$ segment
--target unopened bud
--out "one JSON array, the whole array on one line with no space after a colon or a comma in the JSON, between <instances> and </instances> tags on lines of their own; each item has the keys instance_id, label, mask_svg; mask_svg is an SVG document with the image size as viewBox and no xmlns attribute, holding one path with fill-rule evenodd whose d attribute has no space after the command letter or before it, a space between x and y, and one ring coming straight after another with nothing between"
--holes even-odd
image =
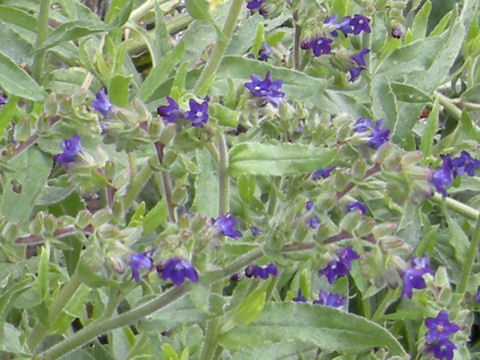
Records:
<instances>
[{"instance_id":1,"label":"unopened bud","mask_svg":"<svg viewBox=\"0 0 480 360\"><path fill-rule=\"evenodd\" d=\"M347 213L340 222L339 227L343 230L350 233L356 228L359 223L360 220L363 215L360 211L352 211L348 213Z\"/></svg>"},{"instance_id":2,"label":"unopened bud","mask_svg":"<svg viewBox=\"0 0 480 360\"><path fill-rule=\"evenodd\" d=\"M186 186L184 185L179 185L181 186L177 186L173 191L172 196L172 200L174 204L179 205L183 205L186 200L187 193L186 192Z\"/></svg>"},{"instance_id":3,"label":"unopened bud","mask_svg":"<svg viewBox=\"0 0 480 360\"><path fill-rule=\"evenodd\" d=\"M239 119L239 112L217 103L212 103L209 107L209 112L212 117L216 118L219 124L226 126L233 127L237 126Z\"/></svg>"},{"instance_id":4,"label":"unopened bud","mask_svg":"<svg viewBox=\"0 0 480 360\"><path fill-rule=\"evenodd\" d=\"M104 166L105 172L105 178L109 180L114 178L115 174L116 166L114 161L108 160L105 164L105 168Z\"/></svg>"},{"instance_id":5,"label":"unopened bud","mask_svg":"<svg viewBox=\"0 0 480 360\"><path fill-rule=\"evenodd\" d=\"M374 161L379 164L384 164L384 163L388 157L389 158L392 152L393 148L393 147L392 143L388 142L382 145L377 151L374 157Z\"/></svg>"},{"instance_id":6,"label":"unopened bud","mask_svg":"<svg viewBox=\"0 0 480 360\"><path fill-rule=\"evenodd\" d=\"M305 109L300 101L296 99L295 101L294 99L294 106L296 117L300 119L305 119L308 115L308 113L306 109Z\"/></svg>"},{"instance_id":7,"label":"unopened bud","mask_svg":"<svg viewBox=\"0 0 480 360\"><path fill-rule=\"evenodd\" d=\"M171 166L176 160L178 155L176 151L170 150L165 153L163 158L162 165L166 167L167 168Z\"/></svg>"},{"instance_id":8,"label":"unopened bud","mask_svg":"<svg viewBox=\"0 0 480 360\"><path fill-rule=\"evenodd\" d=\"M92 220L92 214L87 210L82 210L77 214L76 221L76 227L82 230L90 224Z\"/></svg>"},{"instance_id":9,"label":"unopened bud","mask_svg":"<svg viewBox=\"0 0 480 360\"><path fill-rule=\"evenodd\" d=\"M58 101L55 93L53 92L46 97L44 104L44 113L49 117L53 117L57 115L58 111Z\"/></svg>"},{"instance_id":10,"label":"unopened bud","mask_svg":"<svg viewBox=\"0 0 480 360\"><path fill-rule=\"evenodd\" d=\"M124 273L126 268L124 262L121 257L117 254L113 253L109 253L107 256L108 265L116 272L120 274Z\"/></svg>"},{"instance_id":11,"label":"unopened bud","mask_svg":"<svg viewBox=\"0 0 480 360\"><path fill-rule=\"evenodd\" d=\"M45 217L43 212L39 212L31 222L29 226L29 232L33 235L39 236L42 234L43 230L44 217Z\"/></svg>"},{"instance_id":12,"label":"unopened bud","mask_svg":"<svg viewBox=\"0 0 480 360\"><path fill-rule=\"evenodd\" d=\"M366 163L363 158L358 158L354 163L352 169L352 174L354 179L359 180L363 179L365 171L366 171Z\"/></svg>"},{"instance_id":13,"label":"unopened bud","mask_svg":"<svg viewBox=\"0 0 480 360\"><path fill-rule=\"evenodd\" d=\"M116 200L115 200L112 205L112 213L113 217L117 219L121 219L123 215L124 211L124 209L123 202Z\"/></svg>"},{"instance_id":14,"label":"unopened bud","mask_svg":"<svg viewBox=\"0 0 480 360\"><path fill-rule=\"evenodd\" d=\"M343 142L347 140L347 139L350 135L350 130L351 132L350 125L346 123L342 125L337 131L336 141L339 142Z\"/></svg>"},{"instance_id":15,"label":"unopened bud","mask_svg":"<svg viewBox=\"0 0 480 360\"><path fill-rule=\"evenodd\" d=\"M207 218L199 214L195 214L191 220L190 223L190 230L194 233L196 234L201 232L207 221Z\"/></svg>"},{"instance_id":16,"label":"unopened bud","mask_svg":"<svg viewBox=\"0 0 480 360\"><path fill-rule=\"evenodd\" d=\"M398 168L400 164L401 160L401 156L398 154L391 154L391 155L387 157L383 163L383 167L387 170L394 170Z\"/></svg>"},{"instance_id":17,"label":"unopened bud","mask_svg":"<svg viewBox=\"0 0 480 360\"><path fill-rule=\"evenodd\" d=\"M83 88L81 88L79 89L73 93L72 98L72 103L73 107L77 107L80 106L85 103L85 99L87 94L87 89Z\"/></svg>"},{"instance_id":18,"label":"unopened bud","mask_svg":"<svg viewBox=\"0 0 480 360\"><path fill-rule=\"evenodd\" d=\"M135 98L133 102L133 107L138 116L138 120L140 123L145 122L150 122L151 118L151 114L148 110L145 105L140 99L136 98Z\"/></svg>"},{"instance_id":19,"label":"unopened bud","mask_svg":"<svg viewBox=\"0 0 480 360\"><path fill-rule=\"evenodd\" d=\"M72 112L72 99L70 96L66 96L62 98L59 103L59 113L62 115L70 115Z\"/></svg>"},{"instance_id":20,"label":"unopened bud","mask_svg":"<svg viewBox=\"0 0 480 360\"><path fill-rule=\"evenodd\" d=\"M344 190L349 182L350 182L350 178L348 175L341 172L337 172L335 175L334 182L335 180L335 190L338 192L340 192Z\"/></svg>"},{"instance_id":21,"label":"unopened bud","mask_svg":"<svg viewBox=\"0 0 480 360\"><path fill-rule=\"evenodd\" d=\"M334 194L325 194L318 199L317 198L316 204L316 208L323 211L327 212L333 208L337 203L338 200Z\"/></svg>"},{"instance_id":22,"label":"unopened bud","mask_svg":"<svg viewBox=\"0 0 480 360\"><path fill-rule=\"evenodd\" d=\"M110 220L112 216L112 212L110 209L106 208L107 209L101 209L96 212L93 216L92 220L92 224L94 228L97 228L106 223Z\"/></svg>"},{"instance_id":23,"label":"unopened bud","mask_svg":"<svg viewBox=\"0 0 480 360\"><path fill-rule=\"evenodd\" d=\"M45 218L44 219L44 229L45 235L49 236L53 236L53 235L57 228L57 220L55 216L51 214L47 214Z\"/></svg>"},{"instance_id":24,"label":"unopened bud","mask_svg":"<svg viewBox=\"0 0 480 360\"><path fill-rule=\"evenodd\" d=\"M148 130L148 132L153 139L158 139L160 136L164 128L163 120L162 122L159 118L154 118L150 124Z\"/></svg>"},{"instance_id":25,"label":"unopened bud","mask_svg":"<svg viewBox=\"0 0 480 360\"><path fill-rule=\"evenodd\" d=\"M164 127L160 134L159 138L159 142L164 145L168 145L175 136L176 134L176 126L174 123L170 123Z\"/></svg>"},{"instance_id":26,"label":"unopened bud","mask_svg":"<svg viewBox=\"0 0 480 360\"><path fill-rule=\"evenodd\" d=\"M405 167L416 164L419 161L423 158L423 153L420 151L413 151L404 155L401 159L400 163L402 167Z\"/></svg>"},{"instance_id":27,"label":"unopened bud","mask_svg":"<svg viewBox=\"0 0 480 360\"><path fill-rule=\"evenodd\" d=\"M367 218L362 219L354 230L355 235L358 237L362 237L367 235L371 233L373 228L375 225L375 221L372 219L367 217Z\"/></svg>"},{"instance_id":28,"label":"unopened bud","mask_svg":"<svg viewBox=\"0 0 480 360\"><path fill-rule=\"evenodd\" d=\"M397 224L393 223L382 223L374 226L372 230L372 235L377 239L382 238L380 237L392 235L395 231L397 227Z\"/></svg>"}]
</instances>

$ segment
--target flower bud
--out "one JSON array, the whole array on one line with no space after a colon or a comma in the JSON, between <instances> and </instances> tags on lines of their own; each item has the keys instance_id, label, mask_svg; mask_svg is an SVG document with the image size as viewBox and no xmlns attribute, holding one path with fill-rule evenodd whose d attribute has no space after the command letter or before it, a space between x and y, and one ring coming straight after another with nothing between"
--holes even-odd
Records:
<instances>
[{"instance_id":1,"label":"flower bud","mask_svg":"<svg viewBox=\"0 0 480 360\"><path fill-rule=\"evenodd\" d=\"M46 97L44 105L44 113L49 117L53 117L57 115L58 111L58 101L55 93L53 92Z\"/></svg>"},{"instance_id":2,"label":"flower bud","mask_svg":"<svg viewBox=\"0 0 480 360\"><path fill-rule=\"evenodd\" d=\"M179 205L183 205L186 200L187 196L186 190L186 186L185 185L176 186L172 193L172 202L178 206Z\"/></svg>"},{"instance_id":3,"label":"flower bud","mask_svg":"<svg viewBox=\"0 0 480 360\"><path fill-rule=\"evenodd\" d=\"M392 235L395 231L397 227L397 223L382 223L374 226L372 230L372 235L377 239L382 238L380 237Z\"/></svg>"},{"instance_id":4,"label":"flower bud","mask_svg":"<svg viewBox=\"0 0 480 360\"><path fill-rule=\"evenodd\" d=\"M87 89L85 88L81 88L79 89L73 93L72 98L72 104L75 108L85 103L85 99L87 94Z\"/></svg>"},{"instance_id":5,"label":"flower bud","mask_svg":"<svg viewBox=\"0 0 480 360\"><path fill-rule=\"evenodd\" d=\"M157 118L154 118L150 124L148 130L148 132L153 139L158 139L160 136L164 128L164 122Z\"/></svg>"},{"instance_id":6,"label":"flower bud","mask_svg":"<svg viewBox=\"0 0 480 360\"><path fill-rule=\"evenodd\" d=\"M308 113L306 109L305 109L300 101L296 99L293 104L294 106L296 117L298 117L300 119L305 119L308 115Z\"/></svg>"},{"instance_id":7,"label":"flower bud","mask_svg":"<svg viewBox=\"0 0 480 360\"><path fill-rule=\"evenodd\" d=\"M351 130L350 125L347 123L343 124L337 131L336 142L342 142L346 141L350 134Z\"/></svg>"},{"instance_id":8,"label":"flower bud","mask_svg":"<svg viewBox=\"0 0 480 360\"><path fill-rule=\"evenodd\" d=\"M70 115L72 112L72 99L70 96L66 96L62 98L59 103L59 107L58 111L60 115Z\"/></svg>"},{"instance_id":9,"label":"flower bud","mask_svg":"<svg viewBox=\"0 0 480 360\"><path fill-rule=\"evenodd\" d=\"M423 158L423 153L420 151L412 151L402 156L400 163L402 167L405 167L416 164L419 161Z\"/></svg>"},{"instance_id":10,"label":"flower bud","mask_svg":"<svg viewBox=\"0 0 480 360\"><path fill-rule=\"evenodd\" d=\"M78 212L75 222L77 227L77 228L82 230L90 224L92 220L92 214L87 210L82 210Z\"/></svg>"},{"instance_id":11,"label":"flower bud","mask_svg":"<svg viewBox=\"0 0 480 360\"><path fill-rule=\"evenodd\" d=\"M112 268L117 273L121 274L125 273L126 267L124 262L121 256L116 253L110 252L107 255L107 262L108 266Z\"/></svg>"},{"instance_id":12,"label":"flower bud","mask_svg":"<svg viewBox=\"0 0 480 360\"><path fill-rule=\"evenodd\" d=\"M372 219L367 217L367 218L362 219L354 230L354 234L358 237L362 237L367 235L371 233L373 228L375 225L375 221Z\"/></svg>"},{"instance_id":13,"label":"flower bud","mask_svg":"<svg viewBox=\"0 0 480 360\"><path fill-rule=\"evenodd\" d=\"M104 170L105 172L105 178L109 180L114 178L115 174L116 166L114 161L108 160L105 164Z\"/></svg>"},{"instance_id":14,"label":"flower bud","mask_svg":"<svg viewBox=\"0 0 480 360\"><path fill-rule=\"evenodd\" d=\"M343 230L350 233L356 228L359 223L361 218L363 216L361 212L357 210L358 211L352 211L346 214L340 222L339 227Z\"/></svg>"},{"instance_id":15,"label":"flower bud","mask_svg":"<svg viewBox=\"0 0 480 360\"><path fill-rule=\"evenodd\" d=\"M92 220L92 224L94 228L97 228L106 223L110 220L112 216L112 212L110 209L106 208L107 209L101 209L96 212L93 216Z\"/></svg>"},{"instance_id":16,"label":"flower bud","mask_svg":"<svg viewBox=\"0 0 480 360\"><path fill-rule=\"evenodd\" d=\"M53 236L54 233L57 228L57 220L55 216L51 214L47 214L44 219L43 223L44 227L44 231L45 235L49 236Z\"/></svg>"},{"instance_id":17,"label":"flower bud","mask_svg":"<svg viewBox=\"0 0 480 360\"><path fill-rule=\"evenodd\" d=\"M39 212L31 222L29 225L29 232L33 235L39 236L41 235L43 231L43 227L44 219L45 216L43 212Z\"/></svg>"},{"instance_id":18,"label":"flower bud","mask_svg":"<svg viewBox=\"0 0 480 360\"><path fill-rule=\"evenodd\" d=\"M364 176L364 174L366 170L366 163L363 158L358 158L354 163L352 169L352 174L354 179L357 180L362 180Z\"/></svg>"},{"instance_id":19,"label":"flower bud","mask_svg":"<svg viewBox=\"0 0 480 360\"><path fill-rule=\"evenodd\" d=\"M176 151L172 150L168 151L164 154L162 165L168 168L176 161L178 154Z\"/></svg>"},{"instance_id":20,"label":"flower bud","mask_svg":"<svg viewBox=\"0 0 480 360\"><path fill-rule=\"evenodd\" d=\"M335 175L334 182L335 180L335 189L338 193L339 192L343 191L349 182L350 181L350 177L348 175L341 172L337 172Z\"/></svg>"},{"instance_id":21,"label":"flower bud","mask_svg":"<svg viewBox=\"0 0 480 360\"><path fill-rule=\"evenodd\" d=\"M316 204L316 208L326 212L332 209L337 203L337 199L335 195L336 194L326 194L328 193L321 195L318 200L317 198Z\"/></svg>"},{"instance_id":22,"label":"flower bud","mask_svg":"<svg viewBox=\"0 0 480 360\"><path fill-rule=\"evenodd\" d=\"M132 104L134 109L138 116L138 120L140 123L145 122L150 122L151 118L151 114L148 110L145 105L140 99L136 98L135 97Z\"/></svg>"},{"instance_id":23,"label":"flower bud","mask_svg":"<svg viewBox=\"0 0 480 360\"><path fill-rule=\"evenodd\" d=\"M113 217L117 219L121 219L123 215L124 211L124 209L123 202L116 200L115 200L112 205L112 213Z\"/></svg>"},{"instance_id":24,"label":"flower bud","mask_svg":"<svg viewBox=\"0 0 480 360\"><path fill-rule=\"evenodd\" d=\"M234 127L238 124L239 118L239 112L235 110L229 108L217 103L213 103L209 105L209 112L212 117L216 118L219 124L225 126Z\"/></svg>"},{"instance_id":25,"label":"flower bud","mask_svg":"<svg viewBox=\"0 0 480 360\"><path fill-rule=\"evenodd\" d=\"M383 164L386 160L386 159L390 157L391 153L392 153L393 147L392 143L388 142L382 146L378 149L374 157L374 161L379 164Z\"/></svg>"},{"instance_id":26,"label":"flower bud","mask_svg":"<svg viewBox=\"0 0 480 360\"><path fill-rule=\"evenodd\" d=\"M159 138L159 142L164 145L168 145L175 136L176 134L176 124L172 123L168 123L163 129L160 134Z\"/></svg>"}]
</instances>

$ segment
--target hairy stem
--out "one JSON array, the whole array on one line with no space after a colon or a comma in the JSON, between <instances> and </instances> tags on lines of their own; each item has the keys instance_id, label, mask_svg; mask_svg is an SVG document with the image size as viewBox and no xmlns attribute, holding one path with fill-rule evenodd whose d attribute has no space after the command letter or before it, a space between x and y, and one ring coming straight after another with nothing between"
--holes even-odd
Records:
<instances>
[{"instance_id":1,"label":"hairy stem","mask_svg":"<svg viewBox=\"0 0 480 360\"><path fill-rule=\"evenodd\" d=\"M48 32L48 25L50 5L50 0L41 0L38 21L37 34L34 47L36 49L41 48L44 44L47 38ZM46 50L41 50L36 52L34 57L32 69L32 75L35 80L39 83L41 83L42 75L43 64Z\"/></svg>"},{"instance_id":2,"label":"hairy stem","mask_svg":"<svg viewBox=\"0 0 480 360\"><path fill-rule=\"evenodd\" d=\"M467 218L474 220L478 219L480 215L479 211L454 199L447 197L443 198L440 194L436 193L429 199L441 205L444 200L446 206L450 209L457 212L457 213L461 214Z\"/></svg>"},{"instance_id":3,"label":"hairy stem","mask_svg":"<svg viewBox=\"0 0 480 360\"><path fill-rule=\"evenodd\" d=\"M467 257L463 265L462 276L459 284L456 290L456 292L460 293L464 293L466 289L469 276L470 276L475 258L477 254L477 251L480 240L480 215L477 219L477 221L472 239L471 238L470 248L467 254Z\"/></svg>"},{"instance_id":4,"label":"hairy stem","mask_svg":"<svg viewBox=\"0 0 480 360\"><path fill-rule=\"evenodd\" d=\"M222 132L218 138L218 152L219 156L218 169L219 197L219 215L223 214L227 214L229 211L229 182L228 169L229 165L228 156L228 150L225 136Z\"/></svg>"}]
</instances>

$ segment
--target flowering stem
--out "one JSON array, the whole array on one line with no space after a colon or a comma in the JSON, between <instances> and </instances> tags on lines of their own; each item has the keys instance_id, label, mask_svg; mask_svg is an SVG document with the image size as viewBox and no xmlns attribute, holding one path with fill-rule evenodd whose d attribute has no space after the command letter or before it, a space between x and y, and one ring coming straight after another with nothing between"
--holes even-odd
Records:
<instances>
[{"instance_id":1,"label":"flowering stem","mask_svg":"<svg viewBox=\"0 0 480 360\"><path fill-rule=\"evenodd\" d=\"M34 47L36 49L41 48L45 42L47 38L48 32L48 25L50 4L50 0L41 0L38 21L37 34ZM36 52L34 57L32 69L32 75L35 80L39 83L41 83L43 63L46 51L47 50L41 50Z\"/></svg>"},{"instance_id":2,"label":"flowering stem","mask_svg":"<svg viewBox=\"0 0 480 360\"><path fill-rule=\"evenodd\" d=\"M354 182L349 182L346 186L342 191L336 193L336 197L338 201L340 199L344 196L351 190L354 188L355 184ZM381 170L380 164L376 163L374 166L367 170L364 174L363 179L365 179Z\"/></svg>"},{"instance_id":3,"label":"flowering stem","mask_svg":"<svg viewBox=\"0 0 480 360\"><path fill-rule=\"evenodd\" d=\"M478 247L480 240L480 216L478 216L473 236L471 240L470 247L463 267L462 276L459 284L455 291L458 293L464 293L466 289L467 285L468 279L470 275L477 252Z\"/></svg>"},{"instance_id":4,"label":"flowering stem","mask_svg":"<svg viewBox=\"0 0 480 360\"><path fill-rule=\"evenodd\" d=\"M219 36L212 54L208 60L199 77L195 85L194 90L199 96L205 96L209 89L213 81L212 82L214 76L233 33L237 19L240 13L243 4L243 0L233 0L233 1L223 28L223 37Z\"/></svg>"},{"instance_id":5,"label":"flowering stem","mask_svg":"<svg viewBox=\"0 0 480 360\"><path fill-rule=\"evenodd\" d=\"M229 182L228 169L229 165L228 156L228 150L225 136L222 132L218 138L218 152L219 156L218 169L219 197L219 215L223 214L227 214L229 211Z\"/></svg>"},{"instance_id":6,"label":"flowering stem","mask_svg":"<svg viewBox=\"0 0 480 360\"><path fill-rule=\"evenodd\" d=\"M439 193L436 193L429 199L441 205L444 200L446 206L451 209L461 214L467 218L474 220L478 219L480 215L480 212L477 210L456 200L449 197L442 197Z\"/></svg>"}]
</instances>

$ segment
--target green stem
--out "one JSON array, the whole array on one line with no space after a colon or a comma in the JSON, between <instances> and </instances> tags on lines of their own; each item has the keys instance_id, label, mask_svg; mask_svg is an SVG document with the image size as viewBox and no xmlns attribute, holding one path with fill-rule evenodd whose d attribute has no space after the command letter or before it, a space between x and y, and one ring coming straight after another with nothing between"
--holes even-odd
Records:
<instances>
[{"instance_id":1,"label":"green stem","mask_svg":"<svg viewBox=\"0 0 480 360\"><path fill-rule=\"evenodd\" d=\"M148 337L145 335L141 335L140 338L134 345L129 352L125 358L125 360L135 359L136 358L140 356L140 354L144 347L148 342Z\"/></svg>"},{"instance_id":2,"label":"green stem","mask_svg":"<svg viewBox=\"0 0 480 360\"><path fill-rule=\"evenodd\" d=\"M53 323L61 313L63 309L67 303L72 297L80 285L81 281L76 271L67 283L63 287L51 305L50 305L48 310L49 314L49 323ZM33 351L35 348L44 337L48 329L39 323L34 329L28 338L27 342L29 349Z\"/></svg>"},{"instance_id":3,"label":"green stem","mask_svg":"<svg viewBox=\"0 0 480 360\"><path fill-rule=\"evenodd\" d=\"M436 193L429 199L441 205L444 200L446 206L450 209L455 211L470 219L475 220L479 219L480 212L477 210L456 200L449 197L442 197L440 194Z\"/></svg>"},{"instance_id":4,"label":"green stem","mask_svg":"<svg viewBox=\"0 0 480 360\"><path fill-rule=\"evenodd\" d=\"M382 318L388 306L398 299L398 291L394 290L388 289L386 294L382 301L377 307L374 314L373 315L372 320L378 323L382 321L383 321Z\"/></svg>"},{"instance_id":5,"label":"green stem","mask_svg":"<svg viewBox=\"0 0 480 360\"><path fill-rule=\"evenodd\" d=\"M212 54L208 60L199 77L195 85L194 90L199 96L205 96L212 82L212 77L214 76L234 31L235 25L243 4L243 0L233 0L233 1L226 19L223 30L223 37L219 36Z\"/></svg>"},{"instance_id":6,"label":"green stem","mask_svg":"<svg viewBox=\"0 0 480 360\"><path fill-rule=\"evenodd\" d=\"M219 215L226 214L229 212L229 182L228 169L229 165L228 156L228 150L225 136L222 132L218 138L218 152L219 156L218 169L219 197Z\"/></svg>"},{"instance_id":7,"label":"green stem","mask_svg":"<svg viewBox=\"0 0 480 360\"><path fill-rule=\"evenodd\" d=\"M124 197L123 202L124 200L124 211L127 211L132 204L137 195L139 194L148 181L153 172L153 171L148 162L137 174L131 181L128 188L127 192Z\"/></svg>"},{"instance_id":8,"label":"green stem","mask_svg":"<svg viewBox=\"0 0 480 360\"><path fill-rule=\"evenodd\" d=\"M140 6L131 12L129 19L130 22L135 22L145 16L148 12L152 11L155 5L156 0L147 0Z\"/></svg>"},{"instance_id":9,"label":"green stem","mask_svg":"<svg viewBox=\"0 0 480 360\"><path fill-rule=\"evenodd\" d=\"M444 95L438 92L435 92L435 96L437 97L439 102L444 106L446 110L458 120L462 119L461 118L462 112L454 103L451 99Z\"/></svg>"},{"instance_id":10,"label":"green stem","mask_svg":"<svg viewBox=\"0 0 480 360\"><path fill-rule=\"evenodd\" d=\"M480 215L477 219L477 221L472 239L471 240L469 252L467 253L467 257L464 264L463 263L463 268L461 280L456 290L457 293L464 293L466 289L469 276L470 276L475 258L477 254L477 251L480 240Z\"/></svg>"},{"instance_id":11,"label":"green stem","mask_svg":"<svg viewBox=\"0 0 480 360\"><path fill-rule=\"evenodd\" d=\"M37 34L34 47L36 49L41 48L45 42L47 38L48 32L48 25L50 5L50 0L41 0L40 5L39 16L38 21ZM46 51L47 50L41 50L36 52L34 57L32 69L32 75L35 80L39 83L41 83L43 63Z\"/></svg>"},{"instance_id":12,"label":"green stem","mask_svg":"<svg viewBox=\"0 0 480 360\"><path fill-rule=\"evenodd\" d=\"M175 223L176 221L175 206L172 199L172 189L171 184L170 177L167 171L161 171L161 175L162 183L168 211L169 217L170 222Z\"/></svg>"},{"instance_id":13,"label":"green stem","mask_svg":"<svg viewBox=\"0 0 480 360\"><path fill-rule=\"evenodd\" d=\"M213 359L213 355L217 346L217 340L219 332L220 326L219 320L219 316L215 316L207 322L204 345L200 356L200 360L208 360ZM214 295L221 294L223 287L223 283L222 281L215 283L211 286L210 296Z\"/></svg>"},{"instance_id":14,"label":"green stem","mask_svg":"<svg viewBox=\"0 0 480 360\"><path fill-rule=\"evenodd\" d=\"M294 45L293 49L294 67L295 70L300 70L300 46L301 28L298 24L297 22L298 18L298 13L296 10L293 15L294 27Z\"/></svg>"}]
</instances>

